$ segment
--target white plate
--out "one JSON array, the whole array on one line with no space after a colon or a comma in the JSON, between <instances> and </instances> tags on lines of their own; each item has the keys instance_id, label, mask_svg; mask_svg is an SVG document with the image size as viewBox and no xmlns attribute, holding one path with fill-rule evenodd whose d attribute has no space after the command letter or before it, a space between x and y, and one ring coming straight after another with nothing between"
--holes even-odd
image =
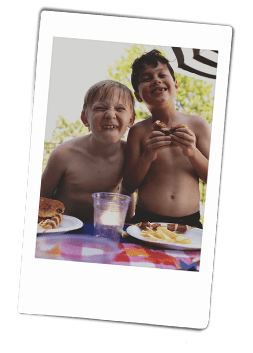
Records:
<instances>
[{"instance_id":1,"label":"white plate","mask_svg":"<svg viewBox=\"0 0 253 353\"><path fill-rule=\"evenodd\" d=\"M189 244L169 243L161 240L154 240L148 239L148 238L141 235L142 230L137 226L136 225L132 225L127 228L127 233L131 235L133 237L146 242L149 243L162 247L175 250L196 250L201 249L202 235L202 229L196 228L188 228L188 230L184 233L176 231L175 233L180 234L184 234L185 239L190 239L192 240L191 244ZM158 223L166 227L168 223L154 222L150 224Z\"/></svg>"},{"instance_id":2,"label":"white plate","mask_svg":"<svg viewBox=\"0 0 253 353\"><path fill-rule=\"evenodd\" d=\"M37 230L37 234L44 234L61 233L65 233L69 231L81 228L83 226L83 222L76 218L71 216L63 215L63 220L59 227L54 229L49 229L45 231L45 229L41 228L38 226Z\"/></svg>"}]
</instances>

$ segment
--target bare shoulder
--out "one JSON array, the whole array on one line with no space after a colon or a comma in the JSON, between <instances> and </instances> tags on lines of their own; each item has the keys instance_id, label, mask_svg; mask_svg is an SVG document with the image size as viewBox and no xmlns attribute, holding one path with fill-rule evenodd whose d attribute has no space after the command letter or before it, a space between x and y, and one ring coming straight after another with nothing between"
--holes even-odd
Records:
<instances>
[{"instance_id":1,"label":"bare shoulder","mask_svg":"<svg viewBox=\"0 0 253 353\"><path fill-rule=\"evenodd\" d=\"M206 119L204 119L204 118L197 115L189 115L190 122L191 121L194 125L195 126L209 126L209 125Z\"/></svg>"},{"instance_id":2,"label":"bare shoulder","mask_svg":"<svg viewBox=\"0 0 253 353\"><path fill-rule=\"evenodd\" d=\"M206 119L197 115L190 115L184 114L184 118L187 126L197 135L202 134L209 134L210 132L210 128L209 124Z\"/></svg>"},{"instance_id":3,"label":"bare shoulder","mask_svg":"<svg viewBox=\"0 0 253 353\"><path fill-rule=\"evenodd\" d=\"M142 120L134 124L130 129L130 130L134 129L135 130L146 129L151 127L152 125L153 127L152 118L153 117L149 117L149 118Z\"/></svg>"},{"instance_id":4,"label":"bare shoulder","mask_svg":"<svg viewBox=\"0 0 253 353\"><path fill-rule=\"evenodd\" d=\"M135 137L139 136L140 138L144 135L151 132L153 124L152 119L151 117L134 124L131 128L130 127L129 134L130 136L134 135Z\"/></svg>"},{"instance_id":5,"label":"bare shoulder","mask_svg":"<svg viewBox=\"0 0 253 353\"><path fill-rule=\"evenodd\" d=\"M77 143L76 139L73 139L63 142L54 148L50 155L47 165L50 168L55 168L64 169L64 171L72 160L73 162L73 156L77 150L76 143Z\"/></svg>"},{"instance_id":6,"label":"bare shoulder","mask_svg":"<svg viewBox=\"0 0 253 353\"><path fill-rule=\"evenodd\" d=\"M80 137L74 138L66 141L60 144L54 149L54 153L60 155L66 155L86 144L87 136L82 136Z\"/></svg>"}]
</instances>

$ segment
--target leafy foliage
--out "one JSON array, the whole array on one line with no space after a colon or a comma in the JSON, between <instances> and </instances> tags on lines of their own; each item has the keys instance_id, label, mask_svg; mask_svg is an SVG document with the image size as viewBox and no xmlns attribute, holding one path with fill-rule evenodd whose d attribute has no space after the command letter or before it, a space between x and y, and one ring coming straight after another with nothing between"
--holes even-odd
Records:
<instances>
[{"instance_id":1,"label":"leafy foliage","mask_svg":"<svg viewBox=\"0 0 253 353\"><path fill-rule=\"evenodd\" d=\"M212 85L208 85L206 81L195 79L191 77L175 73L175 77L178 83L178 91L176 95L176 99L175 104L177 110L183 113L194 115L198 115L206 119L210 124L212 120L213 107L214 97L211 97L211 93Z\"/></svg>"},{"instance_id":2,"label":"leafy foliage","mask_svg":"<svg viewBox=\"0 0 253 353\"><path fill-rule=\"evenodd\" d=\"M212 85L208 85L207 82L199 79L195 79L188 76L182 75L175 72L175 77L178 83L178 91L176 95L175 105L177 110L184 113L194 115L198 115L205 118L210 124L212 120L213 106L214 99L211 94ZM50 142L45 142L43 169L44 170L48 158L53 148L57 145L69 139L84 135L90 132L82 123L79 119L74 122L71 122L63 118L63 116L59 116ZM114 65L109 66L108 71L109 76L105 78L116 80L124 84L133 91L131 83L131 66L135 59L147 51L146 50L144 45L133 45L128 48L125 48L125 56L121 55L121 60L116 60ZM135 107L136 115L136 121L146 119L150 114L144 104L136 101ZM206 192L206 185L200 180L200 187L201 203L204 204ZM157 48L165 56L166 56L161 48ZM126 139L127 132L123 138Z\"/></svg>"},{"instance_id":3,"label":"leafy foliage","mask_svg":"<svg viewBox=\"0 0 253 353\"><path fill-rule=\"evenodd\" d=\"M189 114L202 116L204 118L210 123L212 119L213 105L213 97L211 97L212 84L208 85L207 82L199 79L198 80L191 77L179 74L175 72L175 77L178 83L178 91L176 95L175 105L177 110L184 113ZM145 45L132 45L129 49L125 47L126 56L121 55L121 61L116 60L114 66L109 66L108 72L109 74L108 79L120 81L133 91L131 83L131 74L132 70L131 67L134 60L146 52ZM136 120L144 119L150 115L143 103L136 102ZM161 48L156 48L165 56L166 56L164 52Z\"/></svg>"},{"instance_id":4,"label":"leafy foliage","mask_svg":"<svg viewBox=\"0 0 253 353\"><path fill-rule=\"evenodd\" d=\"M59 144L69 139L74 138L85 135L89 132L88 128L79 120L74 121L76 122L71 122L66 119L63 118L63 116L59 116L59 118L56 122L56 126L52 134L51 142L58 144Z\"/></svg>"}]
</instances>

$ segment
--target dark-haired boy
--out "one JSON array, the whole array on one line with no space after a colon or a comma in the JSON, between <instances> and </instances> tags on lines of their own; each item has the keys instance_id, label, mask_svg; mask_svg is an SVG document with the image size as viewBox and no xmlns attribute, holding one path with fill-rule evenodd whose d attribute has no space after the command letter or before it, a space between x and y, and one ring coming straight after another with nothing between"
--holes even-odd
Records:
<instances>
[{"instance_id":1,"label":"dark-haired boy","mask_svg":"<svg viewBox=\"0 0 253 353\"><path fill-rule=\"evenodd\" d=\"M178 86L174 73L167 59L161 55L159 51L155 50L143 55L134 62L132 68L133 69L131 78L136 98L140 102L144 102L151 114L149 118L134 125L130 130L128 136L126 155L126 167L123 182L124 189L129 192L133 192L138 189L138 196L135 215L131 222L149 221L185 224L201 228L199 206L200 199L199 186L199 178L206 183L207 179L210 141L210 129L206 120L200 117L181 113L176 110L174 101ZM159 119L169 128L184 123L188 128L179 128L171 135L167 136L161 131L153 131L153 124Z\"/></svg>"}]
</instances>

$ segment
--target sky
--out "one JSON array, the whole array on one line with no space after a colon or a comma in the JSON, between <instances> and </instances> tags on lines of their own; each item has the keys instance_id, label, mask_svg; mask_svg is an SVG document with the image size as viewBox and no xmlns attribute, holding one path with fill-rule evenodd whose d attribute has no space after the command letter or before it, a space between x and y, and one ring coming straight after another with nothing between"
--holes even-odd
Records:
<instances>
[{"instance_id":1,"label":"sky","mask_svg":"<svg viewBox=\"0 0 253 353\"><path fill-rule=\"evenodd\" d=\"M121 60L121 56L126 56L125 48L129 48L133 43L120 43L99 41L68 38L60 38L56 37L53 41L50 78L48 98L47 115L45 135L45 140L50 141L52 133L56 125L56 121L61 114L65 119L73 122L80 118L80 114L82 109L84 97L87 90L96 82L106 79L109 75L107 71L110 65L114 66L115 60ZM169 47L161 47L171 61ZM155 46L144 45L147 51L152 50Z\"/></svg>"}]
</instances>

